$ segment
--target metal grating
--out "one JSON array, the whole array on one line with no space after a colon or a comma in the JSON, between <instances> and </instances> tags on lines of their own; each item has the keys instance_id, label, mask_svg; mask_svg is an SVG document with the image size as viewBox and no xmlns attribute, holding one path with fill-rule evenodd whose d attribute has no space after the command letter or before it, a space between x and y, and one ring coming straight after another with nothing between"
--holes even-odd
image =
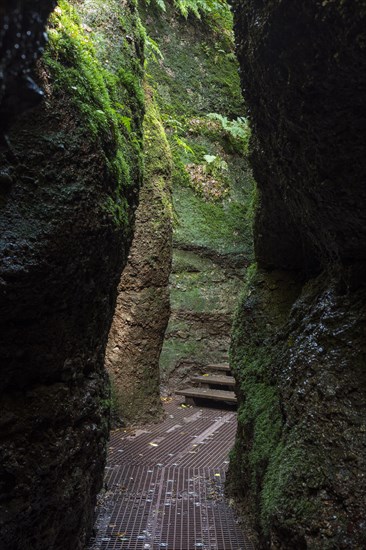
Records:
<instances>
[{"instance_id":1,"label":"metal grating","mask_svg":"<svg viewBox=\"0 0 366 550\"><path fill-rule=\"evenodd\" d=\"M237 523L234 514L225 501L223 491L228 452L233 444L236 427L236 415L232 412L213 410L204 410L193 407L183 409L175 401L166 406L167 416L164 422L133 433L126 430L119 430L112 435L105 481L108 489L100 498L95 537L88 550L245 550L254 548Z\"/></svg>"}]
</instances>

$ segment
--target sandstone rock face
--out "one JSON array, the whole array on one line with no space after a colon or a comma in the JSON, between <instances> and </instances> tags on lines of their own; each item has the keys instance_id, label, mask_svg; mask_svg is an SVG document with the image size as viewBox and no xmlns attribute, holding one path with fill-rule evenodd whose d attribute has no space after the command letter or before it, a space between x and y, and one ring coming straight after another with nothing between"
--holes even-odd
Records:
<instances>
[{"instance_id":1,"label":"sandstone rock face","mask_svg":"<svg viewBox=\"0 0 366 550\"><path fill-rule=\"evenodd\" d=\"M82 24L72 6L64 3L52 25L59 41L53 40L46 62L39 66L37 80L46 93L46 100L31 110L22 113L8 131L7 142L0 148L0 394L0 546L1 550L82 550L92 528L95 499L102 482L109 419L110 393L104 366L104 353L115 304L117 284L127 257L140 174L136 153L131 162L134 172L126 192L120 177L118 193L116 170L111 169L122 140L121 129L102 119L103 132L97 125L92 132L72 88L86 84L86 92L92 88L85 76L77 47L66 48L79 34L89 53L88 70L98 72L98 58L91 39L83 35ZM136 110L133 125L136 137L141 131L142 117ZM124 201L124 221L116 215L117 201ZM81 80L66 80L78 59L80 64L75 72ZM27 54L32 55L34 45L31 40L27 45ZM126 17L131 21L135 15L125 9ZM71 50L74 57L63 65ZM54 55L57 44L65 47ZM72 25L72 34L68 35L67 24ZM64 74L65 84L57 87ZM142 61L134 54L136 66ZM46 15L42 8L41 23ZM35 9L42 3L34 2ZM113 114L112 99L109 106Z\"/></svg>"},{"instance_id":2,"label":"sandstone rock face","mask_svg":"<svg viewBox=\"0 0 366 550\"><path fill-rule=\"evenodd\" d=\"M136 216L134 239L126 268L119 283L117 305L109 337L106 358L106 367L112 380L113 412L117 420L125 424L140 423L159 418L162 413L159 384L159 358L170 313L169 286L169 276L171 268L172 246L171 164L171 156L165 133L151 98L148 98L144 126L145 160L145 176Z\"/></svg>"},{"instance_id":3,"label":"sandstone rock face","mask_svg":"<svg viewBox=\"0 0 366 550\"><path fill-rule=\"evenodd\" d=\"M243 89L252 119L253 135L253 167L260 194L255 227L255 244L258 269L251 272L246 295L239 308L233 335L232 362L241 387L238 436L230 471L230 485L251 517L263 544L274 548L364 548L366 541L365 506L366 502L365 433L366 377L365 317L366 201L364 144L366 136L366 120L362 105L365 99L365 33L366 11L364 2L299 2L239 0L235 2L237 42Z\"/></svg>"}]
</instances>

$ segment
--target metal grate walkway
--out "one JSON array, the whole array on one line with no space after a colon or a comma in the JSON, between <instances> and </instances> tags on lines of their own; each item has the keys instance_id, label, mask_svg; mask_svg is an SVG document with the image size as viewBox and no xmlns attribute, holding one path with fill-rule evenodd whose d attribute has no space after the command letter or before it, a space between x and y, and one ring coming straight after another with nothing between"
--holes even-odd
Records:
<instances>
[{"instance_id":1,"label":"metal grate walkway","mask_svg":"<svg viewBox=\"0 0 366 550\"><path fill-rule=\"evenodd\" d=\"M224 499L223 492L228 453L233 443L236 429L236 413L227 411L180 406L176 400L165 406L167 415L164 422L138 430L118 430L112 433L105 479L107 490L100 496L96 526L96 537L91 541L90 550L253 550L253 546L236 521L234 514Z\"/></svg>"}]
</instances>

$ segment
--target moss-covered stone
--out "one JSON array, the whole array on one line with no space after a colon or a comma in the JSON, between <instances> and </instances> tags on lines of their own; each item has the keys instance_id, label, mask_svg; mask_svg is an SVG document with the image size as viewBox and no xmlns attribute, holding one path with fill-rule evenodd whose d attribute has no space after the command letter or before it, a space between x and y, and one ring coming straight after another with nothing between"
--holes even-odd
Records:
<instances>
[{"instance_id":1,"label":"moss-covered stone","mask_svg":"<svg viewBox=\"0 0 366 550\"><path fill-rule=\"evenodd\" d=\"M112 0L103 3L98 0L76 7L71 2L61 0L50 19L49 46L44 57L44 62L52 76L52 85L55 92L61 94L67 93L80 114L92 137L103 149L105 155L107 169L114 182L114 187L105 202L104 206L118 224L127 229L131 219L128 197L135 192L133 186L137 178L141 178L142 166L142 125L144 106L142 86L143 67L141 61L143 54L143 35L136 13L134 18L123 17L123 7ZM123 33L134 38L133 48L127 41ZM117 44L114 36L118 36Z\"/></svg>"},{"instance_id":2,"label":"moss-covered stone","mask_svg":"<svg viewBox=\"0 0 366 550\"><path fill-rule=\"evenodd\" d=\"M141 6L141 14L149 36L156 42L162 55L153 66L148 66L157 90L159 105L163 113L169 115L174 119L178 116L188 117L215 112L234 117L243 115L243 100L241 95L236 60L232 50L233 40L230 9L226 8L228 22L215 27L210 24L207 18L199 19L195 17L183 18L172 2L168 2L164 13L151 6Z\"/></svg>"},{"instance_id":3,"label":"moss-covered stone","mask_svg":"<svg viewBox=\"0 0 366 550\"><path fill-rule=\"evenodd\" d=\"M252 252L251 206L253 191L253 179L246 157L246 141L249 131L244 120L237 118L243 115L244 105L240 94L237 67L233 50L232 17L228 6L223 4L220 8L226 17L216 20L208 15L199 19L193 15L184 20L179 11L179 6L166 2L166 13L159 11L154 4L144 8L142 12L148 35L148 73L158 101L173 157L174 259L171 281L172 314L161 358L162 379L165 384L171 379L171 388L184 382L192 368L198 370L209 362L225 361L227 357L230 325L236 296L240 287L240 278Z\"/></svg>"},{"instance_id":4,"label":"moss-covered stone","mask_svg":"<svg viewBox=\"0 0 366 550\"><path fill-rule=\"evenodd\" d=\"M276 359L276 346L280 348L282 344L281 329L301 288L301 284L284 272L258 272L254 264L248 271L246 287L238 306L233 328L230 355L230 362L239 387L238 433L239 437L236 442L236 451L232 457L229 480L230 490L239 496L245 493L250 503L245 512L256 522L261 515L262 507L261 496L267 470L279 448L284 420L281 412L279 390L272 375L273 363ZM270 490L265 501L268 506L273 493Z\"/></svg>"}]
</instances>

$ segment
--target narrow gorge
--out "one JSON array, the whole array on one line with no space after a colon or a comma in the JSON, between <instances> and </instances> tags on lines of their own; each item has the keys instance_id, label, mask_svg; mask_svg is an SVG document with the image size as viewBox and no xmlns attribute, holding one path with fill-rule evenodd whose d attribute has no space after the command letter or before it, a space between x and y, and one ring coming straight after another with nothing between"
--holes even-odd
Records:
<instances>
[{"instance_id":1,"label":"narrow gorge","mask_svg":"<svg viewBox=\"0 0 366 550\"><path fill-rule=\"evenodd\" d=\"M231 9L224 0L102 0L5 0L0 7L0 420L0 550L85 550L94 531L95 509L103 481L111 425L125 431L155 421L157 432L176 390L186 385L193 374L203 374L208 364L229 362L235 379L238 404L236 441L231 453L226 485L227 500L241 518L254 548L329 550L366 548L366 269L366 115L366 6L364 0L233 0ZM212 549L200 542L183 550Z\"/></svg>"}]
</instances>

